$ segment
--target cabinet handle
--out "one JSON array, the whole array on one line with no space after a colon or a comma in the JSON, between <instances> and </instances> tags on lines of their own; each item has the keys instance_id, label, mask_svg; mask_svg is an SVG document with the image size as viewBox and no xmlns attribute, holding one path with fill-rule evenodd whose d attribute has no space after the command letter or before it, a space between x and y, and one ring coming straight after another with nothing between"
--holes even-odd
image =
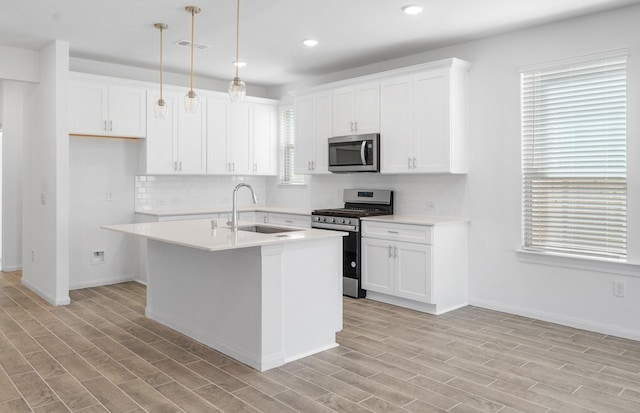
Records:
<instances>
[{"instance_id":1,"label":"cabinet handle","mask_svg":"<svg viewBox=\"0 0 640 413\"><path fill-rule=\"evenodd\" d=\"M314 170L315 170L315 161L312 160L311 163L311 169Z\"/></svg>"},{"instance_id":2,"label":"cabinet handle","mask_svg":"<svg viewBox=\"0 0 640 413\"><path fill-rule=\"evenodd\" d=\"M389 230L386 232L393 234L398 234L398 231L393 231Z\"/></svg>"},{"instance_id":3,"label":"cabinet handle","mask_svg":"<svg viewBox=\"0 0 640 413\"><path fill-rule=\"evenodd\" d=\"M179 164L179 170L182 171L182 161L180 161Z\"/></svg>"},{"instance_id":4,"label":"cabinet handle","mask_svg":"<svg viewBox=\"0 0 640 413\"><path fill-rule=\"evenodd\" d=\"M397 257L397 247L394 246L394 257Z\"/></svg>"},{"instance_id":5,"label":"cabinet handle","mask_svg":"<svg viewBox=\"0 0 640 413\"><path fill-rule=\"evenodd\" d=\"M412 167L412 158L410 157L408 157L408 169L411 169Z\"/></svg>"},{"instance_id":6,"label":"cabinet handle","mask_svg":"<svg viewBox=\"0 0 640 413\"><path fill-rule=\"evenodd\" d=\"M263 218L264 223L268 223L268 217L265 215Z\"/></svg>"},{"instance_id":7,"label":"cabinet handle","mask_svg":"<svg viewBox=\"0 0 640 413\"><path fill-rule=\"evenodd\" d=\"M308 170L311 170L311 161L308 161Z\"/></svg>"},{"instance_id":8,"label":"cabinet handle","mask_svg":"<svg viewBox=\"0 0 640 413\"><path fill-rule=\"evenodd\" d=\"M174 166L173 164L174 171L178 171L177 162L178 161L174 161Z\"/></svg>"},{"instance_id":9,"label":"cabinet handle","mask_svg":"<svg viewBox=\"0 0 640 413\"><path fill-rule=\"evenodd\" d=\"M358 122L356 121L354 121L354 131L358 131Z\"/></svg>"},{"instance_id":10,"label":"cabinet handle","mask_svg":"<svg viewBox=\"0 0 640 413\"><path fill-rule=\"evenodd\" d=\"M293 221L291 220L285 220L286 223L293 223Z\"/></svg>"},{"instance_id":11,"label":"cabinet handle","mask_svg":"<svg viewBox=\"0 0 640 413\"><path fill-rule=\"evenodd\" d=\"M235 172L235 162L233 162L232 165L232 171Z\"/></svg>"},{"instance_id":12,"label":"cabinet handle","mask_svg":"<svg viewBox=\"0 0 640 413\"><path fill-rule=\"evenodd\" d=\"M413 167L415 170L416 166L416 159L417 158L413 157Z\"/></svg>"},{"instance_id":13,"label":"cabinet handle","mask_svg":"<svg viewBox=\"0 0 640 413\"><path fill-rule=\"evenodd\" d=\"M107 131L107 121L105 121L107 120L103 121L103 130L106 131Z\"/></svg>"},{"instance_id":14,"label":"cabinet handle","mask_svg":"<svg viewBox=\"0 0 640 413\"><path fill-rule=\"evenodd\" d=\"M393 248L390 244L388 247L389 253L389 257L393 257Z\"/></svg>"},{"instance_id":15,"label":"cabinet handle","mask_svg":"<svg viewBox=\"0 0 640 413\"><path fill-rule=\"evenodd\" d=\"M353 121L349 122L351 123L351 127L350 129L353 133L354 129L354 123Z\"/></svg>"},{"instance_id":16,"label":"cabinet handle","mask_svg":"<svg viewBox=\"0 0 640 413\"><path fill-rule=\"evenodd\" d=\"M113 131L113 122L111 119L109 122L109 131Z\"/></svg>"},{"instance_id":17,"label":"cabinet handle","mask_svg":"<svg viewBox=\"0 0 640 413\"><path fill-rule=\"evenodd\" d=\"M257 164L258 163L254 163L253 172L257 172L258 169Z\"/></svg>"}]
</instances>

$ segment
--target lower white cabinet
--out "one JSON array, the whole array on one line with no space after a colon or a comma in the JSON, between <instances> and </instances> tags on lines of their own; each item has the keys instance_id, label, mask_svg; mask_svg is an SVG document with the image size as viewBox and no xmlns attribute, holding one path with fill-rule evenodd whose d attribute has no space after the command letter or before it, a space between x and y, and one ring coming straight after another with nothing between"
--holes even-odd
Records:
<instances>
[{"instance_id":1,"label":"lower white cabinet","mask_svg":"<svg viewBox=\"0 0 640 413\"><path fill-rule=\"evenodd\" d=\"M269 212L268 217L268 224L291 226L309 228L311 225L311 217L307 215L290 214Z\"/></svg>"},{"instance_id":2,"label":"lower white cabinet","mask_svg":"<svg viewBox=\"0 0 640 413\"><path fill-rule=\"evenodd\" d=\"M439 314L467 305L467 238L468 224L464 222L441 223L434 225L401 224L386 222L362 221L362 287L366 289L368 298L435 314Z\"/></svg>"}]
</instances>

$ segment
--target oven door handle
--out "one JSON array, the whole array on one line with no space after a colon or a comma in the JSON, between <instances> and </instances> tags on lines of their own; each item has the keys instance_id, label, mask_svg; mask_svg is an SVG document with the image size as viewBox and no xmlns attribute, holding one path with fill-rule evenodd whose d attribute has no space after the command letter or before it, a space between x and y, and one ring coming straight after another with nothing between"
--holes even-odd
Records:
<instances>
[{"instance_id":1,"label":"oven door handle","mask_svg":"<svg viewBox=\"0 0 640 413\"><path fill-rule=\"evenodd\" d=\"M312 224L312 228L323 229L343 231L350 232L358 232L358 227L354 226L335 224L325 223L321 223L313 222Z\"/></svg>"},{"instance_id":2,"label":"oven door handle","mask_svg":"<svg viewBox=\"0 0 640 413\"><path fill-rule=\"evenodd\" d=\"M360 154L363 167L367 165L365 152L366 148L367 141L365 140L364 139L361 145Z\"/></svg>"}]
</instances>

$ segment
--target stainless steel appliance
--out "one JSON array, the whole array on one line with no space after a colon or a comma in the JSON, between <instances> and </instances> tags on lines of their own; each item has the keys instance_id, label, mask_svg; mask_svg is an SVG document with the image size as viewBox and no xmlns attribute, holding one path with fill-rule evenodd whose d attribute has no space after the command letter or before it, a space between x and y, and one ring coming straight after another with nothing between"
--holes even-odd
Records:
<instances>
[{"instance_id":1,"label":"stainless steel appliance","mask_svg":"<svg viewBox=\"0 0 640 413\"><path fill-rule=\"evenodd\" d=\"M312 228L345 231L350 235L343 237L343 294L355 298L364 298L367 292L361 288L361 245L360 218L369 216L393 214L393 190L373 190L345 189L343 196L345 204L344 208L330 209L320 209L312 211Z\"/></svg>"},{"instance_id":2,"label":"stainless steel appliance","mask_svg":"<svg viewBox=\"0 0 640 413\"><path fill-rule=\"evenodd\" d=\"M328 139L328 170L332 172L346 173L349 172L378 172L380 163L380 153L379 149L380 141L380 134L362 134L357 135L334 137Z\"/></svg>"}]
</instances>

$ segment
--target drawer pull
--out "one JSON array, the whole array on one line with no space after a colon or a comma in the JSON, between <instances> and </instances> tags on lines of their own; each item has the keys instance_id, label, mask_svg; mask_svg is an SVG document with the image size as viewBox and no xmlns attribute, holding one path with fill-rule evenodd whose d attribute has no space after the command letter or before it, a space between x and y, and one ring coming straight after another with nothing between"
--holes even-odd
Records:
<instances>
[{"instance_id":1,"label":"drawer pull","mask_svg":"<svg viewBox=\"0 0 640 413\"><path fill-rule=\"evenodd\" d=\"M393 234L398 234L398 231L393 231L389 230L386 232Z\"/></svg>"}]
</instances>

